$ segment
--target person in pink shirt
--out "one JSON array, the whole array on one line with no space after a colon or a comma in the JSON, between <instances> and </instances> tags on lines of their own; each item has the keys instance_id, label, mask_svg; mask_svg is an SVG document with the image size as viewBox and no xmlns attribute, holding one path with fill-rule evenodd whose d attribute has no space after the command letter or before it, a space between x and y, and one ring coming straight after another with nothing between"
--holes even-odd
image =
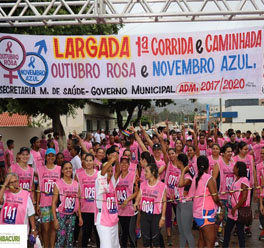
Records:
<instances>
[{"instance_id":1,"label":"person in pink shirt","mask_svg":"<svg viewBox=\"0 0 264 248\"><path fill-rule=\"evenodd\" d=\"M252 145L253 141L253 138L251 134L252 134L250 130L249 129L246 133L246 137L241 140L243 141L249 145Z\"/></svg>"},{"instance_id":2,"label":"person in pink shirt","mask_svg":"<svg viewBox=\"0 0 264 248\"><path fill-rule=\"evenodd\" d=\"M83 141L84 145L85 145L87 150L90 150L88 149L92 148L92 134L91 133L87 133L84 140Z\"/></svg>"},{"instance_id":3,"label":"person in pink shirt","mask_svg":"<svg viewBox=\"0 0 264 248\"><path fill-rule=\"evenodd\" d=\"M221 148L222 158L223 159L219 159L217 163L215 163L212 174L213 178L216 179L218 192L224 192L229 191L232 184L235 178L234 175L233 171L234 163L232 159L232 148L231 146L226 144ZM220 196L219 196L224 207L224 221L226 222L227 218L228 208L227 200L228 198L227 194L220 194Z\"/></svg>"},{"instance_id":4,"label":"person in pink shirt","mask_svg":"<svg viewBox=\"0 0 264 248\"><path fill-rule=\"evenodd\" d=\"M177 165L178 161L177 158L178 156L173 148L168 149L168 157L169 161L167 165L166 173L165 178L165 184L167 187L166 194L167 192L167 201L170 201L175 199L175 187L178 185L180 176L180 172L181 172ZM173 204L175 208L175 202L167 202L166 211L166 229L168 240L168 246L172 246L172 240L171 236L172 236L171 232L172 226L172 210Z\"/></svg>"},{"instance_id":5,"label":"person in pink shirt","mask_svg":"<svg viewBox=\"0 0 264 248\"><path fill-rule=\"evenodd\" d=\"M42 192L37 194L37 203L36 210L41 219L41 226L43 242L45 247L54 247L56 238L56 231L54 227L54 220L52 214L52 198L54 186L56 182L60 179L61 171L61 167L54 164L56 156L56 151L52 148L48 148L46 152L45 161L46 159L46 165L38 168L38 175L39 181L38 190Z\"/></svg>"},{"instance_id":6,"label":"person in pink shirt","mask_svg":"<svg viewBox=\"0 0 264 248\"><path fill-rule=\"evenodd\" d=\"M135 164L131 162L129 164L128 170L129 172L133 172L133 173L135 172L137 177L139 177L138 171L137 168L137 164ZM132 157L131 152L129 149L125 149L122 155L123 156L125 156L129 158L129 161L131 161L131 155Z\"/></svg>"},{"instance_id":7,"label":"person in pink shirt","mask_svg":"<svg viewBox=\"0 0 264 248\"><path fill-rule=\"evenodd\" d=\"M53 141L55 145L55 150L57 154L59 151L59 133L58 132L54 132L53 135L54 139L53 137Z\"/></svg>"},{"instance_id":8,"label":"person in pink shirt","mask_svg":"<svg viewBox=\"0 0 264 248\"><path fill-rule=\"evenodd\" d=\"M207 155L209 162L209 172L207 172L211 175L213 175L213 170L216 163L219 163L219 160L223 158L220 155L220 146L217 144L213 144L212 147L212 154L208 156Z\"/></svg>"},{"instance_id":9,"label":"person in pink shirt","mask_svg":"<svg viewBox=\"0 0 264 248\"><path fill-rule=\"evenodd\" d=\"M21 225L27 224L27 229L29 232L29 227L28 222L30 222L31 230L31 234L35 237L37 236L37 232L35 222L35 212L34 207L31 200L29 192L20 188L19 183L18 175L15 173L7 174L4 184L0 191L0 204L3 205L0 214L0 224ZM3 226L1 231L5 231L4 230ZM4 247L4 245L1 246Z\"/></svg>"},{"instance_id":10,"label":"person in pink shirt","mask_svg":"<svg viewBox=\"0 0 264 248\"><path fill-rule=\"evenodd\" d=\"M62 152L58 152L60 153L56 154L56 157L55 164L59 166L62 166L62 164L65 160L64 161L64 156Z\"/></svg>"},{"instance_id":11,"label":"person in pink shirt","mask_svg":"<svg viewBox=\"0 0 264 248\"><path fill-rule=\"evenodd\" d=\"M19 151L19 162L11 165L11 166L8 171L8 173L9 173L13 172L17 174L19 179L19 187L21 188L29 191L32 190L31 195L30 193L32 200L33 204L36 205L34 190L35 192L35 185L33 179L34 175L34 171L33 168L28 165L28 163L30 156L30 149L26 147L22 147Z\"/></svg>"},{"instance_id":12,"label":"person in pink shirt","mask_svg":"<svg viewBox=\"0 0 264 248\"><path fill-rule=\"evenodd\" d=\"M96 151L94 162L95 166L96 169L99 170L101 169L103 159L105 158L105 150L101 148L98 148Z\"/></svg>"},{"instance_id":13,"label":"person in pink shirt","mask_svg":"<svg viewBox=\"0 0 264 248\"><path fill-rule=\"evenodd\" d=\"M262 161L261 156L261 150L264 146L264 144L261 144L260 141L260 136L258 135L256 135L256 144L252 146L252 149L253 151L255 164L257 164L261 162Z\"/></svg>"},{"instance_id":14,"label":"person in pink shirt","mask_svg":"<svg viewBox=\"0 0 264 248\"><path fill-rule=\"evenodd\" d=\"M207 149L207 145L206 136L204 133L201 133L199 137L198 147L200 151L200 155L206 155L204 156L208 155L206 153Z\"/></svg>"},{"instance_id":15,"label":"person in pink shirt","mask_svg":"<svg viewBox=\"0 0 264 248\"><path fill-rule=\"evenodd\" d=\"M74 143L73 145L73 141L72 139L68 139L67 141L67 145L66 149L63 150L64 160L69 162L69 160L70 162L73 158L70 152L72 150Z\"/></svg>"},{"instance_id":16,"label":"person in pink shirt","mask_svg":"<svg viewBox=\"0 0 264 248\"><path fill-rule=\"evenodd\" d=\"M238 209L246 206L250 206L250 192L247 188L251 187L249 181L247 178L247 168L245 163L240 161L235 164L233 171L236 180L232 183L231 190L233 190L236 192L228 194L228 217L227 222L225 226L223 247L229 247L229 243L233 227L235 224L237 228L237 232L239 243L239 247L245 247L245 239L244 224L238 221ZM244 191L238 191L242 189Z\"/></svg>"},{"instance_id":17,"label":"person in pink shirt","mask_svg":"<svg viewBox=\"0 0 264 248\"><path fill-rule=\"evenodd\" d=\"M199 227L199 236L198 247L206 247L210 248L214 247L215 237L216 239L215 224L215 220L217 205L221 207L221 204L218 195L214 195L217 191L216 183L213 177L208 174L209 162L206 156L199 156L197 159L197 165L198 171L197 175L193 178L191 188L189 192L189 196L194 196L193 202L193 216L196 223ZM203 197L196 198L195 196L199 196L201 195L206 195Z\"/></svg>"},{"instance_id":18,"label":"person in pink shirt","mask_svg":"<svg viewBox=\"0 0 264 248\"><path fill-rule=\"evenodd\" d=\"M61 167L61 179L57 181L54 186L52 201L52 212L54 220L54 225L57 232L57 238L56 242L55 247L73 247L73 236L76 216L75 213L78 212L79 226L82 226L83 221L80 209L80 201L79 203L80 195L80 190L78 182L72 179L73 175L73 170L72 166L70 162L64 162ZM58 200L60 203L58 207L57 206Z\"/></svg>"},{"instance_id":19,"label":"person in pink shirt","mask_svg":"<svg viewBox=\"0 0 264 248\"><path fill-rule=\"evenodd\" d=\"M140 190L137 196L134 206L135 210L139 209L141 212L141 230L143 242L144 247L160 247L160 243L161 237L160 229L164 226L165 222L166 204L166 185L158 179L158 168L156 164L148 164L145 169L145 176L147 180L140 185Z\"/></svg>"},{"instance_id":20,"label":"person in pink shirt","mask_svg":"<svg viewBox=\"0 0 264 248\"><path fill-rule=\"evenodd\" d=\"M42 134L40 142L40 147L45 150L47 150L48 146L47 148L48 140L47 142L45 134Z\"/></svg>"},{"instance_id":21,"label":"person in pink shirt","mask_svg":"<svg viewBox=\"0 0 264 248\"><path fill-rule=\"evenodd\" d=\"M95 185L95 224L99 235L100 241L100 247L116 248L120 247L119 243L118 226L118 202L116 192L116 188L118 183L118 179L120 175L120 170L119 157L117 153L113 149L108 152L108 161L102 165L102 170L98 172L98 173ZM113 164L115 164L115 171L113 174Z\"/></svg>"},{"instance_id":22,"label":"person in pink shirt","mask_svg":"<svg viewBox=\"0 0 264 248\"><path fill-rule=\"evenodd\" d=\"M119 220L122 230L120 240L121 247L128 247L128 239L130 242L130 247L136 247L135 238L133 238L131 234L135 234L135 230L130 230L132 216L134 216L133 199L135 199L138 193L138 185L136 185L136 171L132 172L129 172L129 168L130 160L127 156L122 156L120 162L120 168L121 172L118 183L116 187L117 198L119 206L118 214Z\"/></svg>"},{"instance_id":23,"label":"person in pink shirt","mask_svg":"<svg viewBox=\"0 0 264 248\"><path fill-rule=\"evenodd\" d=\"M6 172L7 172L11 165L15 163L14 159L14 155L13 151L14 147L14 140L8 140L6 144L7 144L8 149L6 150L5 151L5 155L4 153L5 159L5 166Z\"/></svg>"},{"instance_id":24,"label":"person in pink shirt","mask_svg":"<svg viewBox=\"0 0 264 248\"><path fill-rule=\"evenodd\" d=\"M97 248L100 246L100 242L98 234L96 228L94 224L95 198L95 181L97 177L98 171L94 167L94 155L87 153L89 154L85 154L83 170L77 170L76 175L76 179L80 186L81 197L81 210L83 222L83 226L82 228L83 232L82 239L82 247L87 247L89 241L90 246L92 242L88 240L91 240L92 234L92 230L94 230L96 241Z\"/></svg>"}]
</instances>

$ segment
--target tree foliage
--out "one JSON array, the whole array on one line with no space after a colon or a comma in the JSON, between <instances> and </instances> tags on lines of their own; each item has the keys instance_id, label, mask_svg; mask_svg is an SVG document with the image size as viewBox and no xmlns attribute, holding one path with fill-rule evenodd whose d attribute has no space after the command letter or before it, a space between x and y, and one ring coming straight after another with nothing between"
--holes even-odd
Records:
<instances>
[{"instance_id":1,"label":"tree foliage","mask_svg":"<svg viewBox=\"0 0 264 248\"><path fill-rule=\"evenodd\" d=\"M151 107L152 100L138 99L140 100L128 99L107 99L102 101L104 105L108 106L113 113L115 112L117 116L118 129L123 130L125 129L130 125L134 112L136 112L136 117L134 121L134 125L137 125L141 119L143 111L146 110ZM156 99L158 100L153 100L153 104L154 103L156 107L163 107L173 103L173 101L169 99L163 99L165 100ZM126 120L124 120L124 116L126 116Z\"/></svg>"}]
</instances>

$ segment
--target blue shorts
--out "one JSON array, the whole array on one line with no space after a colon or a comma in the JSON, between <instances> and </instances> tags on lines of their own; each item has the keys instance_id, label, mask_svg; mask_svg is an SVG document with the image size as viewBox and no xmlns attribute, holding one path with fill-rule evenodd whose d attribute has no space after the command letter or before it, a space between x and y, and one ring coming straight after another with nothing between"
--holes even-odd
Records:
<instances>
[{"instance_id":1,"label":"blue shorts","mask_svg":"<svg viewBox=\"0 0 264 248\"><path fill-rule=\"evenodd\" d=\"M215 217L211 218L209 217L215 212L214 208L213 210L203 210L203 214L204 218L194 218L195 221L197 225L201 228L207 225L215 224Z\"/></svg>"}]
</instances>

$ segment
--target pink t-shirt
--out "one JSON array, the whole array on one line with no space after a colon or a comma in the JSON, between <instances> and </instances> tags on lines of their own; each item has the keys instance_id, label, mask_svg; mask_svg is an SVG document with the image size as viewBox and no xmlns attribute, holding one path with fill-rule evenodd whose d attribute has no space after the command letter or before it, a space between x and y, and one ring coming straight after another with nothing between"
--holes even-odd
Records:
<instances>
[{"instance_id":1,"label":"pink t-shirt","mask_svg":"<svg viewBox=\"0 0 264 248\"><path fill-rule=\"evenodd\" d=\"M175 188L178 185L181 172L181 170L175 165L173 165L171 161L170 161L167 168L166 173L165 180L165 184L167 188L166 192L167 194L167 198L171 199L173 197L174 199Z\"/></svg>"},{"instance_id":2,"label":"pink t-shirt","mask_svg":"<svg viewBox=\"0 0 264 248\"><path fill-rule=\"evenodd\" d=\"M61 174L61 167L56 165L55 166L53 169L49 169L45 166L39 168L38 170L39 182L41 194L40 197L40 207L44 207L51 206L52 204L52 197L53 193L54 185L60 178ZM46 192L47 193L42 193L42 192Z\"/></svg>"},{"instance_id":3,"label":"pink t-shirt","mask_svg":"<svg viewBox=\"0 0 264 248\"><path fill-rule=\"evenodd\" d=\"M67 161L68 162L72 160L73 158L71 155L69 150L67 149L66 148L63 152L64 157L64 161Z\"/></svg>"},{"instance_id":4,"label":"pink t-shirt","mask_svg":"<svg viewBox=\"0 0 264 248\"><path fill-rule=\"evenodd\" d=\"M261 186L261 181L264 174L264 162L261 162L257 164L256 167L257 181L257 185L260 186ZM258 189L256 192L257 192L257 195L259 198L261 190Z\"/></svg>"},{"instance_id":5,"label":"pink t-shirt","mask_svg":"<svg viewBox=\"0 0 264 248\"><path fill-rule=\"evenodd\" d=\"M233 171L234 164L231 160L228 165L222 160L224 159L220 159L218 165L219 165L220 179L220 185L219 192L224 192L229 191L233 182L235 178ZM227 194L220 194L220 199L227 200Z\"/></svg>"},{"instance_id":6,"label":"pink t-shirt","mask_svg":"<svg viewBox=\"0 0 264 248\"><path fill-rule=\"evenodd\" d=\"M79 186L77 181L74 180L73 179L71 184L67 184L62 178L55 183L58 189L60 196L59 194L60 202L61 202L59 206L56 210L58 212L62 214L69 215L73 214L78 211L79 208L78 191Z\"/></svg>"},{"instance_id":7,"label":"pink t-shirt","mask_svg":"<svg viewBox=\"0 0 264 248\"><path fill-rule=\"evenodd\" d=\"M143 182L140 186L141 197L140 206L140 210L148 214L161 214L162 208L162 200L166 189L166 185L162 182L159 180L157 180L157 183L151 187L147 181Z\"/></svg>"},{"instance_id":8,"label":"pink t-shirt","mask_svg":"<svg viewBox=\"0 0 264 248\"><path fill-rule=\"evenodd\" d=\"M158 168L158 169L166 165L165 163L162 159L158 160L155 159L156 164ZM166 170L165 170L159 175L160 179L160 180L164 180L165 178L165 174Z\"/></svg>"},{"instance_id":9,"label":"pink t-shirt","mask_svg":"<svg viewBox=\"0 0 264 248\"><path fill-rule=\"evenodd\" d=\"M206 218L214 218L217 211L213 211L211 215L209 216L204 216L204 210L212 210L216 210L216 205L212 197L213 196L207 196L203 197L193 198L193 217L201 219ZM191 187L189 192L189 196L193 196L191 197L203 195L208 195L210 194L209 190L207 186L209 181L212 177L212 176L206 173L204 173L201 177L196 188L196 175L193 179Z\"/></svg>"},{"instance_id":10,"label":"pink t-shirt","mask_svg":"<svg viewBox=\"0 0 264 248\"><path fill-rule=\"evenodd\" d=\"M92 147L92 143L90 140L89 142L85 140L83 142L84 146L85 145L87 150L91 149Z\"/></svg>"},{"instance_id":11,"label":"pink t-shirt","mask_svg":"<svg viewBox=\"0 0 264 248\"><path fill-rule=\"evenodd\" d=\"M234 162L240 161L245 163L247 167L247 177L250 182L250 186L253 186L254 184L253 165L254 167L253 157L251 155L247 154L244 159L243 159L239 157L241 156L237 155L233 158Z\"/></svg>"},{"instance_id":12,"label":"pink t-shirt","mask_svg":"<svg viewBox=\"0 0 264 248\"><path fill-rule=\"evenodd\" d=\"M23 189L28 190L32 189L33 180L34 172L32 167L29 166L28 165L26 170L22 169L20 165L17 163L11 165L11 171L17 174L19 178L19 187Z\"/></svg>"},{"instance_id":13,"label":"pink t-shirt","mask_svg":"<svg viewBox=\"0 0 264 248\"><path fill-rule=\"evenodd\" d=\"M263 146L264 148L264 144L262 144L258 143L260 144L255 144L252 148L254 152L255 164L257 164L261 162L261 150Z\"/></svg>"},{"instance_id":14,"label":"pink t-shirt","mask_svg":"<svg viewBox=\"0 0 264 248\"><path fill-rule=\"evenodd\" d=\"M7 190L4 194L5 198L5 201L1 210L0 219L0 224L24 224L25 222L25 218L27 218L27 205L29 197L29 192L22 190L16 194L11 192L12 191Z\"/></svg>"},{"instance_id":15,"label":"pink t-shirt","mask_svg":"<svg viewBox=\"0 0 264 248\"><path fill-rule=\"evenodd\" d=\"M212 155L208 157L209 163L209 167L208 174L212 175L213 169L215 164L218 163L219 165L219 160L223 159L221 157L220 155L217 160L213 159L213 156Z\"/></svg>"},{"instance_id":16,"label":"pink t-shirt","mask_svg":"<svg viewBox=\"0 0 264 248\"><path fill-rule=\"evenodd\" d=\"M238 216L238 211L236 211L234 217L231 213L233 207L234 208L240 200L242 196L242 192L236 191L238 192L230 193L228 196L228 206L229 204L228 212L228 216L230 219L237 220ZM231 187L232 190L237 190L241 189L241 185L243 184L247 186L247 187L251 187L250 186L248 179L246 177L242 177L235 181L234 181ZM248 195L246 201L242 207L249 206L250 206L250 190L248 190Z\"/></svg>"},{"instance_id":17,"label":"pink t-shirt","mask_svg":"<svg viewBox=\"0 0 264 248\"><path fill-rule=\"evenodd\" d=\"M117 198L119 205L120 205L129 197L133 194L133 188L135 180L135 176L136 176L135 172L129 172L123 179L121 175L120 175L118 184L117 184L116 188L116 192ZM133 204L132 200L130 201L129 201L127 205L124 209L121 207L119 207L118 211L118 215L121 216L134 216L134 211Z\"/></svg>"},{"instance_id":18,"label":"pink t-shirt","mask_svg":"<svg viewBox=\"0 0 264 248\"><path fill-rule=\"evenodd\" d=\"M98 171L94 169L94 173L92 175L88 175L85 170L77 170L76 175L78 179L80 185L81 199L81 212L94 213L94 207L95 191L95 181L97 177Z\"/></svg>"},{"instance_id":19,"label":"pink t-shirt","mask_svg":"<svg viewBox=\"0 0 264 248\"><path fill-rule=\"evenodd\" d=\"M200 144L202 143L198 142L198 147L200 151L200 155L202 155L206 156L207 155L206 150L207 152L207 143L205 140L204 144Z\"/></svg>"},{"instance_id":20,"label":"pink t-shirt","mask_svg":"<svg viewBox=\"0 0 264 248\"><path fill-rule=\"evenodd\" d=\"M193 177L195 175L198 173L197 162L197 156L196 155L192 157L194 158L190 158L189 161L189 171Z\"/></svg>"}]
</instances>

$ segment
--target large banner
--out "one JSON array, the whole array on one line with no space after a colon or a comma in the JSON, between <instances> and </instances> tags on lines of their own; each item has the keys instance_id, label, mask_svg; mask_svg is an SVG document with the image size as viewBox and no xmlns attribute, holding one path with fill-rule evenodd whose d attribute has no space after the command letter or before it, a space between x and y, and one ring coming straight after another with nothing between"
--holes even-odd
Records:
<instances>
[{"instance_id":1,"label":"large banner","mask_svg":"<svg viewBox=\"0 0 264 248\"><path fill-rule=\"evenodd\" d=\"M198 32L188 33L177 33L153 35L117 36L40 36L5 34L0 34L0 97L17 98L131 98L135 99L144 98L190 98L213 97L263 97L263 28L246 28L234 30Z\"/></svg>"}]
</instances>

